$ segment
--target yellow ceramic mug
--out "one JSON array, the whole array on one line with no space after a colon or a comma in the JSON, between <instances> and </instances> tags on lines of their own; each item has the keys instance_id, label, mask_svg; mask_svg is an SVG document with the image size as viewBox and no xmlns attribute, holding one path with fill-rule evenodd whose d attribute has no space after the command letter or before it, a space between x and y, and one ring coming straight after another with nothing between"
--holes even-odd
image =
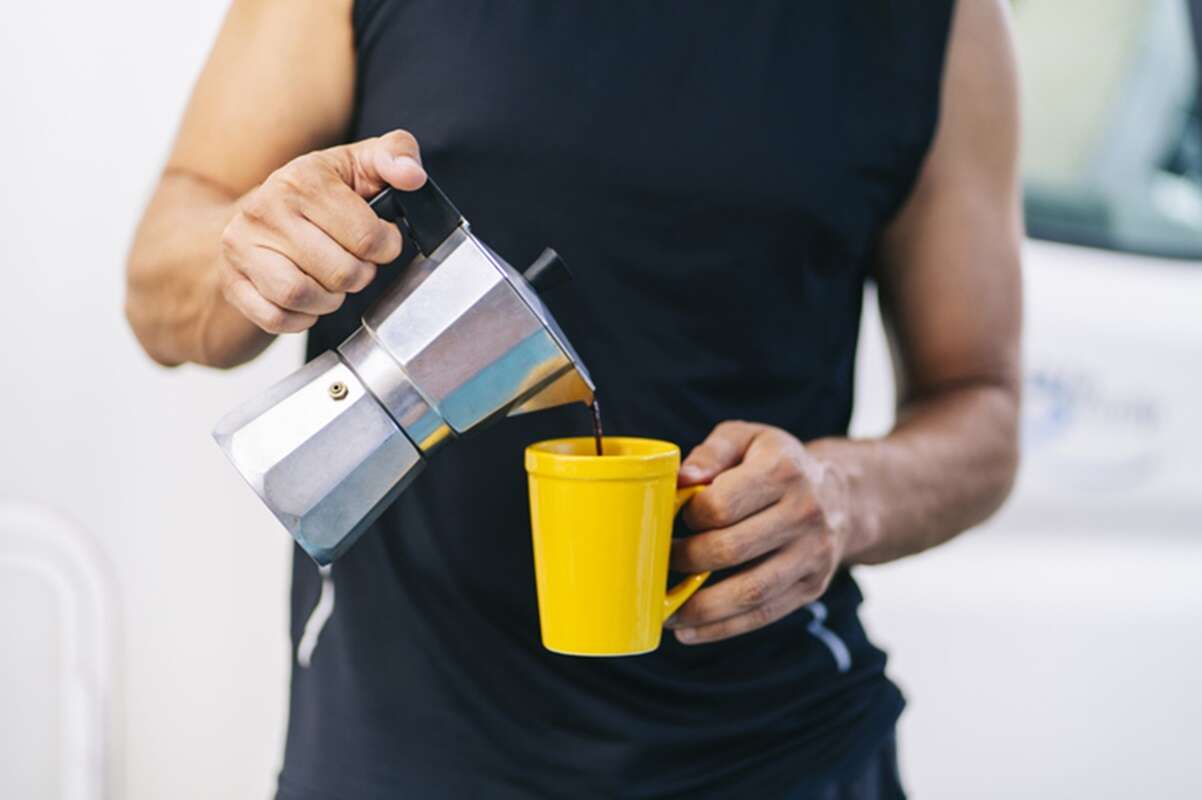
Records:
<instances>
[{"instance_id":1,"label":"yellow ceramic mug","mask_svg":"<svg viewBox=\"0 0 1202 800\"><path fill-rule=\"evenodd\" d=\"M660 643L663 621L689 598L709 576L708 572L690 576L667 592L666 585L674 515L701 487L677 490L676 481L681 459L679 448L670 442L626 437L605 437L604 456L596 456L594 438L581 437L546 441L529 446L524 453L529 482L534 553L542 642L547 649L564 654L599 656L632 655L654 651Z\"/></svg>"}]
</instances>

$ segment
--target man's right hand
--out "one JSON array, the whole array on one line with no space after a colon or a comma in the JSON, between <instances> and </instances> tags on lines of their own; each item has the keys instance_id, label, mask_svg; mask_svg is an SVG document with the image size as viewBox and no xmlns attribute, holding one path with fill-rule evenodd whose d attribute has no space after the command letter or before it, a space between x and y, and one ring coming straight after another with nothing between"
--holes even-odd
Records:
<instances>
[{"instance_id":1,"label":"man's right hand","mask_svg":"<svg viewBox=\"0 0 1202 800\"><path fill-rule=\"evenodd\" d=\"M360 292L375 278L377 265L390 263L400 255L403 240L396 226L377 217L366 201L387 186L412 192L427 181L415 138L401 129L384 136L302 155L280 168L238 202L236 213L222 233L220 269L222 293L228 302L262 330L273 334L302 331L312 326L320 316L340 308L348 292Z\"/></svg>"}]
</instances>

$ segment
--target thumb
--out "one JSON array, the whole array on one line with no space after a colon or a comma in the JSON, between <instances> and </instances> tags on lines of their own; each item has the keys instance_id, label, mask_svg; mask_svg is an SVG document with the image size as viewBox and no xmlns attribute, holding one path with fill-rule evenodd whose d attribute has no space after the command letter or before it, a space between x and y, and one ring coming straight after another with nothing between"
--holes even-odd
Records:
<instances>
[{"instance_id":1,"label":"thumb","mask_svg":"<svg viewBox=\"0 0 1202 800\"><path fill-rule=\"evenodd\" d=\"M721 473L740 464L746 452L755 438L766 426L740 421L727 421L716 426L706 439L691 451L681 466L678 483L682 486L710 483Z\"/></svg>"},{"instance_id":2,"label":"thumb","mask_svg":"<svg viewBox=\"0 0 1202 800\"><path fill-rule=\"evenodd\" d=\"M416 190L425 184L427 175L422 165L418 143L411 133L403 130L396 130L384 135L344 146L344 158L338 160L343 179L361 196L367 198L376 194L387 186L406 191Z\"/></svg>"}]
</instances>

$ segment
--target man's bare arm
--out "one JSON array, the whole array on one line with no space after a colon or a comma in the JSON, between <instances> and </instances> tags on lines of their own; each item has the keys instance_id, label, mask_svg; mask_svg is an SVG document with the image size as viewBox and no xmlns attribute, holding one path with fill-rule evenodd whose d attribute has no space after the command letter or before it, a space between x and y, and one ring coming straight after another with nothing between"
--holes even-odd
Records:
<instances>
[{"instance_id":1,"label":"man's bare arm","mask_svg":"<svg viewBox=\"0 0 1202 800\"><path fill-rule=\"evenodd\" d=\"M1017 75L1005 7L997 2L960 3L944 82L942 122L914 193L884 238L878 272L881 307L895 355L899 394L898 421L893 431L880 441L813 443L815 454L846 465L856 509L845 559L880 563L934 546L988 517L1007 496L1016 470L1020 375L1021 284L1020 251L1022 236L1018 166L1018 104Z\"/></svg>"},{"instance_id":2,"label":"man's bare arm","mask_svg":"<svg viewBox=\"0 0 1202 800\"><path fill-rule=\"evenodd\" d=\"M697 592L668 623L682 642L699 643L730 637L765 626L823 595L840 564L885 562L939 544L987 517L1005 499L1016 471L1020 380L1020 221L1017 169L1017 81L1005 5L999 0L977 0L958 4L946 65L940 121L934 143L910 198L883 238L878 275L882 307L896 352L899 377L899 419L888 436L873 440L825 439L803 444L784 430L752 422L726 421L689 454L681 469L681 483L711 483L684 508L684 520L698 534L673 542L673 568L686 572L741 567L737 572Z\"/></svg>"},{"instance_id":3,"label":"man's bare arm","mask_svg":"<svg viewBox=\"0 0 1202 800\"><path fill-rule=\"evenodd\" d=\"M354 64L350 0L235 0L193 93L169 160L135 236L127 267L126 315L141 344L156 361L169 366L187 361L228 367L255 357L277 333L303 330L340 304L346 292L362 289L374 276L374 265L394 259L401 243L395 227L376 220L361 198L388 184L414 189L424 180L413 138L403 133L319 152L344 138L353 102Z\"/></svg>"}]
</instances>

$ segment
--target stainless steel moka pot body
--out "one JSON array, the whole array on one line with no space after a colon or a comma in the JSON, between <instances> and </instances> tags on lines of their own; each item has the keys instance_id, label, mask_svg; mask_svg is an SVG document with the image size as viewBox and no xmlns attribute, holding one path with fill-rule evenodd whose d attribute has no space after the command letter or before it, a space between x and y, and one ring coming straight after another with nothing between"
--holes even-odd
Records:
<instances>
[{"instance_id":1,"label":"stainless steel moka pot body","mask_svg":"<svg viewBox=\"0 0 1202 800\"><path fill-rule=\"evenodd\" d=\"M328 564L345 552L388 504L415 478L431 454L455 438L499 418L573 402L591 402L595 388L584 365L535 291L550 288L568 275L556 253L547 249L522 276L474 236L462 216L432 181L416 192L384 191L370 202L379 217L397 222L419 251L397 280L365 314L360 327L336 349L322 354L261 395L224 416L212 435L235 467L306 552L319 564Z\"/></svg>"}]
</instances>

